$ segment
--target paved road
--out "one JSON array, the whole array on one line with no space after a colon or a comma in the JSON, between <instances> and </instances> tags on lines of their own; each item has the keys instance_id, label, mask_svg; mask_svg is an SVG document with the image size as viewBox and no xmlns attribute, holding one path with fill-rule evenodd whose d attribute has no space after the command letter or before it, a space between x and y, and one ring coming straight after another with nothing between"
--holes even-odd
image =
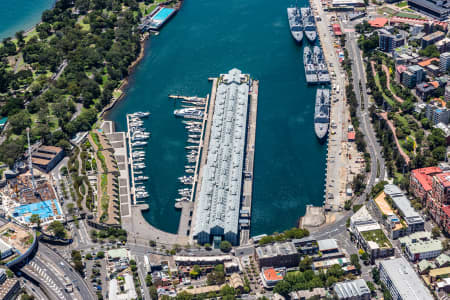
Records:
<instances>
[{"instance_id":1,"label":"paved road","mask_svg":"<svg viewBox=\"0 0 450 300\"><path fill-rule=\"evenodd\" d=\"M80 294L82 299L95 299L97 298L89 289L86 282L83 279L71 266L68 262L64 260L61 256L51 249L46 246L47 245L40 244L39 249L37 254L38 258L48 262L46 264L47 266L49 262L54 262L55 266L57 266L58 270L68 277L69 280L73 283L74 287L78 290ZM58 278L54 271L49 270L53 275L57 282L61 281L61 278Z\"/></svg>"},{"instance_id":2,"label":"paved road","mask_svg":"<svg viewBox=\"0 0 450 300\"><path fill-rule=\"evenodd\" d=\"M149 300L151 299L149 291L147 286L145 282L145 280L147 273L144 261L144 257L142 256L136 256L136 260L138 269L138 274L140 279L141 285L141 287L143 291L143 295L144 299Z\"/></svg>"},{"instance_id":3,"label":"paved road","mask_svg":"<svg viewBox=\"0 0 450 300\"><path fill-rule=\"evenodd\" d=\"M361 102L357 110L357 114L361 124L360 128L364 136L369 152L371 160L371 170L368 184L362 198L365 198L367 194L371 189L372 186L376 183L376 179L382 180L384 179L385 169L384 159L381 154L381 148L375 136L374 131L370 122L370 118L368 109L369 107L369 102L367 93L365 73L364 65L361 56L361 54L357 45L357 37L354 32L349 32L347 35L347 47L349 55L352 59L352 68L354 89L357 99Z\"/></svg>"}]
</instances>

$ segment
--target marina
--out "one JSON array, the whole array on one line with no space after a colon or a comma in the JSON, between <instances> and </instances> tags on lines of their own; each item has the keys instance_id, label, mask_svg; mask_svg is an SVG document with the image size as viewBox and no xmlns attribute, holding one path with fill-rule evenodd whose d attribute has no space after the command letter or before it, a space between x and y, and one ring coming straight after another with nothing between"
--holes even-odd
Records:
<instances>
[{"instance_id":1,"label":"marina","mask_svg":"<svg viewBox=\"0 0 450 300\"><path fill-rule=\"evenodd\" d=\"M211 82L204 80L220 71L230 70L230 66L238 66L260 80L262 91L258 98L258 135L256 148L265 150L255 154L254 184L251 217L251 235L279 231L296 225L299 215L303 214L306 204L321 204L323 193L321 187L309 188L323 183L326 149L317 142L313 125L315 87L307 87L302 78L304 73L302 60L299 56L300 47L293 42L286 16L286 6L264 1L267 6L259 17L253 16L249 19L245 12L251 11L262 3L250 2L234 2L229 12L221 10L218 3L200 2L183 2L183 13L172 19L164 28L164 33L151 39L151 49L132 76L133 83L125 99L117 104L108 117L116 122L119 130L126 131L125 114L137 111L152 111L151 118L145 123L151 131L151 136L146 146L148 154L144 161L147 166L141 175L148 176L149 180L143 182L151 196L147 201L149 209L142 212L146 222L160 229L173 233L182 232L179 228L188 228L188 221L184 224L184 210L174 209L175 199L179 198L178 189L184 187L178 182L178 177L195 174L185 172L185 165L196 165L186 161L186 147L196 148L199 144L185 144L188 138L184 124L185 118L175 118L172 112L186 104L179 98L177 108L167 95L203 96L211 91ZM218 16L216 20L229 20L230 15L237 16L240 26L233 32L221 21L212 28L200 15L200 11ZM260 47L285 54L264 61ZM287 66L285 79L281 82L272 69L274 65ZM269 31L274 29L280 33L275 40L269 40L262 30ZM230 55L229 50L241 48L242 56ZM209 33L199 36L198 29ZM298 1L299 7L305 6L306 2ZM198 48L188 46L194 44L203 46ZM270 21L261 23L261 17ZM214 38L218 33L223 39ZM305 170L309 170L308 176L304 176ZM189 221L189 210L186 210L187 217ZM306 141L310 147L303 147ZM272 27L279 23L282 27ZM182 201L183 206L190 203Z\"/></svg>"},{"instance_id":2,"label":"marina","mask_svg":"<svg viewBox=\"0 0 450 300\"><path fill-rule=\"evenodd\" d=\"M144 163L146 154L145 150L140 150L142 147L147 145L147 140L150 136L150 132L146 132L143 126L144 125L143 118L147 118L150 114L149 112L137 112L126 115L127 125L127 136L129 152L129 156L128 160L130 165L131 185L131 193L134 197L134 204L142 204L144 199L149 198L149 194L145 187L140 185L144 181L150 179L146 176L142 176L143 172L142 171L148 166Z\"/></svg>"}]
</instances>

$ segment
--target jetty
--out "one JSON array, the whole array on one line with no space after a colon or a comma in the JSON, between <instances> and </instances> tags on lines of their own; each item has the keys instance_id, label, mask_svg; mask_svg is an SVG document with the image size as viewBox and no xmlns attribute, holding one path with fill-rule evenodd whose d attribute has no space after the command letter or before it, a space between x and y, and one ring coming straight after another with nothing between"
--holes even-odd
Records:
<instances>
[{"instance_id":1,"label":"jetty","mask_svg":"<svg viewBox=\"0 0 450 300\"><path fill-rule=\"evenodd\" d=\"M193 201L194 205L191 220L191 227L190 242L195 240L199 243L214 243L217 247L221 240L227 240L234 244L246 244L249 238L255 141L258 91L258 81L252 80L248 74L243 74L240 70L234 69L226 74L221 74L220 78L209 78L212 82L211 96L208 98L203 123L204 130L200 139L200 158L195 168ZM226 126L227 131L219 134L221 126ZM221 233L212 232L213 227L218 229ZM223 195L219 200L215 195ZM213 218L207 214L215 214ZM229 123L233 118L234 122Z\"/></svg>"},{"instance_id":2,"label":"jetty","mask_svg":"<svg viewBox=\"0 0 450 300\"><path fill-rule=\"evenodd\" d=\"M135 177L134 162L132 152L132 145L130 121L129 115L127 113L126 117L127 123L127 133L126 135L128 143L129 155L128 159L130 167L131 181L130 179L131 189L131 195L133 196L134 195L135 196ZM136 205L136 198L131 196L132 205Z\"/></svg>"},{"instance_id":3,"label":"jetty","mask_svg":"<svg viewBox=\"0 0 450 300\"><path fill-rule=\"evenodd\" d=\"M253 80L250 93L249 112L248 122L247 139L244 166L244 179L242 196L243 194L242 206L240 210L240 245L244 245L248 244L250 237L250 226L252 206L253 182L254 158L255 150L256 130L257 108L258 100L259 80Z\"/></svg>"}]
</instances>

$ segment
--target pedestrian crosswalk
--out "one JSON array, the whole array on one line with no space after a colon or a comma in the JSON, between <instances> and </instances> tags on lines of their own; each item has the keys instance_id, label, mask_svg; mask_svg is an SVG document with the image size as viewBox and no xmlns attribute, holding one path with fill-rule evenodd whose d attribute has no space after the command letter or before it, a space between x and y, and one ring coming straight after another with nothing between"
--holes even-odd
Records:
<instances>
[{"instance_id":1,"label":"pedestrian crosswalk","mask_svg":"<svg viewBox=\"0 0 450 300\"><path fill-rule=\"evenodd\" d=\"M32 260L28 266L27 270L39 279L43 280L45 284L46 285L57 295L59 299L66 299L63 294L63 293L60 288L58 288L53 279L49 277L46 270L43 269L37 264L33 261Z\"/></svg>"}]
</instances>

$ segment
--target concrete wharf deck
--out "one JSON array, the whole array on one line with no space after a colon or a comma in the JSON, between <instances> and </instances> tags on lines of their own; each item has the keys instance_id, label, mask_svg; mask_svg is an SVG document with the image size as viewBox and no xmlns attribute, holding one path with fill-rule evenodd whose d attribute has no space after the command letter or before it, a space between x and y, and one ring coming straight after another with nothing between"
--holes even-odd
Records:
<instances>
[{"instance_id":1,"label":"concrete wharf deck","mask_svg":"<svg viewBox=\"0 0 450 300\"><path fill-rule=\"evenodd\" d=\"M243 183L241 201L241 208L247 210L249 221L248 226L240 232L240 244L247 244L249 240L252 195L253 183L254 153L255 149L257 109L259 80L253 80L250 88L247 127L243 174ZM189 220L194 220L197 207L195 204L200 193L204 168L207 162L209 142L210 140L214 108L218 83L218 78L209 78L212 83L211 95L205 107L205 117L203 123L203 130L199 149L201 149L199 163L196 167L194 178L195 186L195 193L192 194L193 198L193 210ZM190 242L193 242L192 231L190 237ZM181 219L180 224L179 235L181 228ZM190 223L192 227L194 225Z\"/></svg>"},{"instance_id":2,"label":"concrete wharf deck","mask_svg":"<svg viewBox=\"0 0 450 300\"><path fill-rule=\"evenodd\" d=\"M206 164L208 153L209 140L210 140L213 115L217 89L218 82L218 78L209 78L212 83L211 96L207 97L207 101L205 107L205 112L203 122L203 129L199 145L199 158L196 165L194 176L193 192L191 196L192 209L189 222L189 225L192 226L192 219L194 218L196 211L196 205L193 203L196 201L201 189L201 184L203 173L204 167ZM182 219L180 219L180 223L179 232L186 229L181 228L182 223ZM193 241L190 230L189 236L192 243ZM183 211L182 216L183 218Z\"/></svg>"},{"instance_id":3,"label":"concrete wharf deck","mask_svg":"<svg viewBox=\"0 0 450 300\"><path fill-rule=\"evenodd\" d=\"M245 209L249 211L248 215L249 219L248 228L240 230L240 244L243 245L247 244L249 240L250 230L251 213L252 201L253 181L254 159L255 148L256 130L257 108L258 99L259 81L257 80L253 80L251 88L249 108L248 111L249 113L247 131L247 140L244 167L244 176L242 196L242 202L241 209Z\"/></svg>"},{"instance_id":4,"label":"concrete wharf deck","mask_svg":"<svg viewBox=\"0 0 450 300\"><path fill-rule=\"evenodd\" d=\"M190 201L184 201L179 204L181 207L181 213L179 225L178 230L178 235L189 237L191 232L190 228L192 221L193 212L194 208L194 201L197 190L197 187L201 181L199 181L199 172L201 169L201 163L200 159L204 150L207 151L207 147L204 146L206 135L205 125L211 123L210 118L213 114L208 114L208 108L210 104L210 98L208 94L206 98L195 97L201 99L205 99L204 116L202 122L202 130L198 146L198 154L195 165L193 176L194 177L191 192ZM191 99L192 97L181 96L177 96L169 95L170 98L177 99ZM215 102L212 102L213 107ZM209 134L208 137L208 144L209 142Z\"/></svg>"},{"instance_id":5,"label":"concrete wharf deck","mask_svg":"<svg viewBox=\"0 0 450 300\"><path fill-rule=\"evenodd\" d=\"M133 161L131 139L130 129L129 122L129 116L127 113L126 117L127 123L127 135L129 154L129 160L130 168L131 180L130 185L131 183L131 190L130 194L132 203L134 205L136 204L135 191L135 178ZM133 196L134 194L134 198Z\"/></svg>"}]
</instances>

